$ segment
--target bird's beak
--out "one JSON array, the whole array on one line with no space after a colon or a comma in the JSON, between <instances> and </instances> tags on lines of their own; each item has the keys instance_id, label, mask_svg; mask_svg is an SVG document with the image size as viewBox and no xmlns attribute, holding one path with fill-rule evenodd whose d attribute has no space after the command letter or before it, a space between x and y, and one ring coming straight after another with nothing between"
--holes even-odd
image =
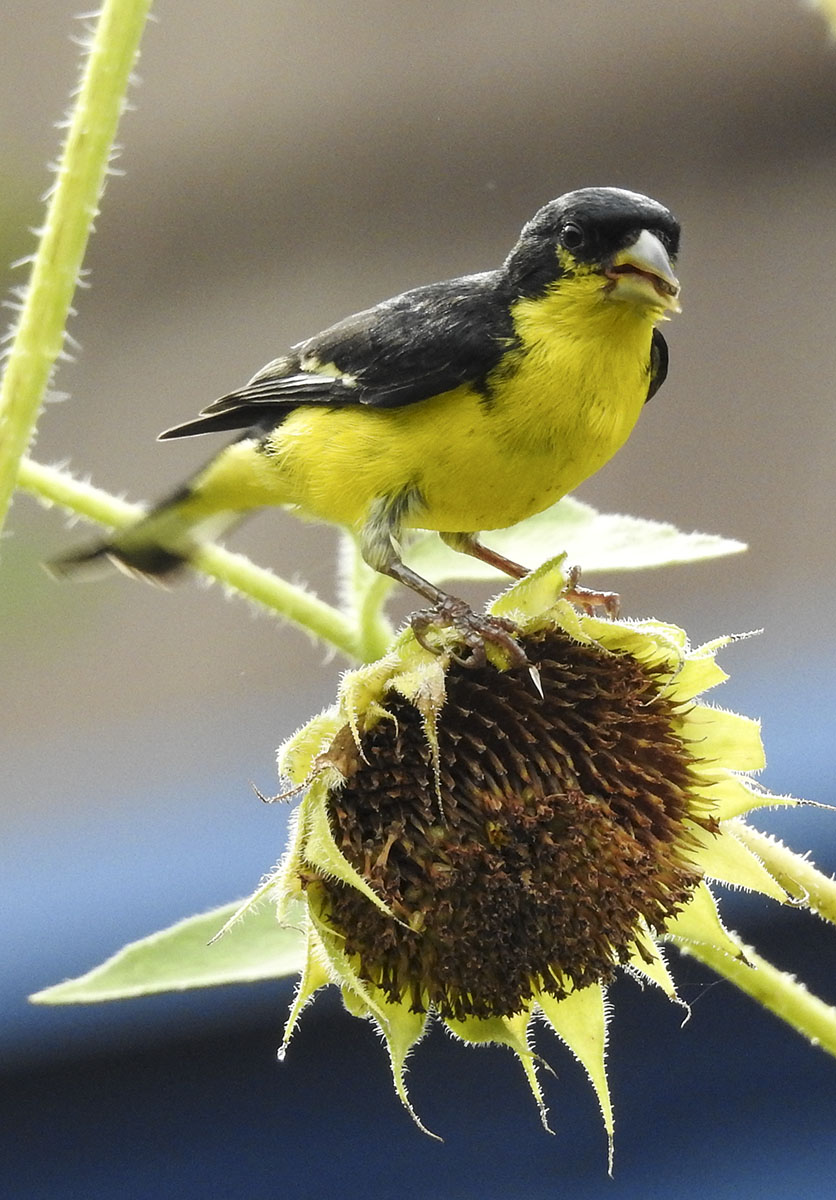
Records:
<instances>
[{"instance_id":1,"label":"bird's beak","mask_svg":"<svg viewBox=\"0 0 836 1200\"><path fill-rule=\"evenodd\" d=\"M657 236L645 228L632 244L615 255L605 273L612 282L613 295L626 299L650 301L656 306L675 312L681 311L678 300L680 285L665 247Z\"/></svg>"}]
</instances>

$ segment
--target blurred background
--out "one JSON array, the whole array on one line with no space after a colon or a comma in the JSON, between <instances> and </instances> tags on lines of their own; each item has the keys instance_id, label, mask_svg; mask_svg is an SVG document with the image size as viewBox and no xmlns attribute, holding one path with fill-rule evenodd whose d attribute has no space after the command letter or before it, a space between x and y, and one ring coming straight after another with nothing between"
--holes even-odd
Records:
<instances>
[{"instance_id":1,"label":"blurred background","mask_svg":"<svg viewBox=\"0 0 836 1200\"><path fill-rule=\"evenodd\" d=\"M746 540L749 553L713 563L599 579L622 592L626 613L677 621L697 640L760 627L765 632L723 654L732 676L717 701L763 718L771 789L834 803L836 573L833 552L836 337L836 49L820 16L795 0L745 0L662 6L656 0L376 3L161 0L146 35L116 177L109 180L71 330L80 345L54 382L67 397L43 413L35 452L132 499L151 499L180 481L216 444L153 440L295 342L354 310L421 283L498 265L537 207L572 187L610 183L646 192L670 206L683 222L683 314L667 327L672 372L625 449L578 494L593 504ZM21 494L12 513L0 578L3 702L2 808L3 1084L0 1115L10 1197L352 1197L397 1198L830 1196L836 1156L836 1064L691 961L673 963L691 1018L626 980L614 987L609 1060L617 1123L615 1182L605 1179L605 1142L591 1092L569 1054L543 1036L540 1048L559 1075L545 1080L555 1137L543 1133L517 1063L499 1050L468 1051L435 1032L411 1060L413 1102L444 1145L422 1138L392 1094L384 1052L370 1028L346 1016L335 996L319 997L280 1068L274 1055L292 990L290 981L97 1007L54 1009L27 1006L26 994L89 968L126 941L248 892L284 848L287 809L260 805L249 785L275 790L274 747L332 696L340 668L304 636L192 580L168 592L119 577L90 586L58 586L39 564L90 535ZM64 0L6 0L0 98L0 246L4 263L30 252L66 99L77 73L75 6ZM735 895L724 897L725 919L763 952L835 1002L836 938L810 916ZM335 534L275 512L257 517L234 537L234 547L332 596ZM836 868L836 819L811 810L757 819L830 870Z\"/></svg>"}]
</instances>

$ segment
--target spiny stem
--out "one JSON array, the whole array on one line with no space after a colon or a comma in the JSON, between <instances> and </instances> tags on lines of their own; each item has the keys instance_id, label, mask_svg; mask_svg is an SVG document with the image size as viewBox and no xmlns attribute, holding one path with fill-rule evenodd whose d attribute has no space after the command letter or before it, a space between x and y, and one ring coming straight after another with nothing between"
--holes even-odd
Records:
<instances>
[{"instance_id":1,"label":"spiny stem","mask_svg":"<svg viewBox=\"0 0 836 1200\"><path fill-rule=\"evenodd\" d=\"M757 855L774 879L793 897L805 901L810 908L823 918L836 925L836 880L824 874L808 859L794 852L770 835L764 834L740 821L731 822L735 836Z\"/></svg>"},{"instance_id":2,"label":"spiny stem","mask_svg":"<svg viewBox=\"0 0 836 1200\"><path fill-rule=\"evenodd\" d=\"M740 959L734 959L715 946L701 943L690 943L679 947L681 951L698 959L770 1010L815 1044L836 1056L836 1010L809 992L806 987L792 976L777 969L749 947L743 947L749 966Z\"/></svg>"},{"instance_id":3,"label":"spiny stem","mask_svg":"<svg viewBox=\"0 0 836 1200\"><path fill-rule=\"evenodd\" d=\"M352 621L339 610L302 588L256 565L244 556L227 551L217 546L207 546L195 557L194 566L208 576L264 606L335 648L354 662L357 658L357 635ZM142 508L113 496L91 484L76 480L65 471L24 459L20 466L19 486L44 501L58 504L66 509L113 528L123 528L142 515Z\"/></svg>"},{"instance_id":4,"label":"spiny stem","mask_svg":"<svg viewBox=\"0 0 836 1200\"><path fill-rule=\"evenodd\" d=\"M836 1056L836 1010L813 995L792 976L777 969L748 947L743 948L750 967L741 960L731 958L716 947L706 944L690 943L679 948L704 962L818 1045ZM772 836L760 832L740 821L729 821L737 838L756 854L773 877L791 896L805 901L810 908L829 921L836 922L836 881L822 873L807 859L792 851Z\"/></svg>"},{"instance_id":5,"label":"spiny stem","mask_svg":"<svg viewBox=\"0 0 836 1200\"><path fill-rule=\"evenodd\" d=\"M357 654L362 662L371 662L383 655L391 642L393 634L392 626L383 612L383 605L393 585L389 578L371 569L362 558L357 539L347 532L342 538L340 545L339 570L340 600L343 610L350 614L356 629Z\"/></svg>"},{"instance_id":6,"label":"spiny stem","mask_svg":"<svg viewBox=\"0 0 836 1200\"><path fill-rule=\"evenodd\" d=\"M105 0L88 54L46 214L46 218L0 389L0 530L12 498L20 461L30 443L51 372L64 344L65 327L91 227L96 212L130 76L150 6L150 0Z\"/></svg>"}]
</instances>

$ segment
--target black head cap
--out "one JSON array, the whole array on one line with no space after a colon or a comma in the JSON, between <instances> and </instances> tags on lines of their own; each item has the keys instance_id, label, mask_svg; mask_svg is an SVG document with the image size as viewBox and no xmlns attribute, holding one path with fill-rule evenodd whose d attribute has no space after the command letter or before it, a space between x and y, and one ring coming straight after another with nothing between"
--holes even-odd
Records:
<instances>
[{"instance_id":1,"label":"black head cap","mask_svg":"<svg viewBox=\"0 0 836 1200\"><path fill-rule=\"evenodd\" d=\"M531 295L539 292L564 272L566 258L589 265L605 264L620 250L631 244L644 228L659 237L673 263L679 250L680 227L674 216L667 208L644 195L618 188L596 187L569 192L541 208L524 227L519 240L506 261L505 269L512 283L519 292Z\"/></svg>"}]
</instances>

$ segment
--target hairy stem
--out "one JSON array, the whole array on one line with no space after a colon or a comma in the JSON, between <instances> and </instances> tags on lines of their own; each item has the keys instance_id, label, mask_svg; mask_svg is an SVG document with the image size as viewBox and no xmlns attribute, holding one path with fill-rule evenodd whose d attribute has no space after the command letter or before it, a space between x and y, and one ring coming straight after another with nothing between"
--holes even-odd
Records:
<instances>
[{"instance_id":1,"label":"hairy stem","mask_svg":"<svg viewBox=\"0 0 836 1200\"><path fill-rule=\"evenodd\" d=\"M350 615L356 629L357 655L362 662L371 662L383 655L390 643L393 635L392 627L383 611L383 605L393 585L389 578L371 569L362 558L357 539L347 532L342 538L340 545L339 572L340 600L343 610Z\"/></svg>"},{"instance_id":2,"label":"hairy stem","mask_svg":"<svg viewBox=\"0 0 836 1200\"><path fill-rule=\"evenodd\" d=\"M836 924L836 880L824 874L808 859L792 851L775 838L750 827L742 821L734 821L733 826L734 835L741 841L759 858L772 876L790 895L805 902L807 906L829 922Z\"/></svg>"},{"instance_id":3,"label":"hairy stem","mask_svg":"<svg viewBox=\"0 0 836 1200\"><path fill-rule=\"evenodd\" d=\"M774 967L749 947L743 947L748 963L731 957L715 946L701 943L691 943L679 946L680 950L700 960L790 1025L812 1042L836 1056L836 1010L809 992L806 987L792 976Z\"/></svg>"},{"instance_id":4,"label":"hairy stem","mask_svg":"<svg viewBox=\"0 0 836 1200\"><path fill-rule=\"evenodd\" d=\"M45 221L0 389L0 530L4 522L17 480L18 466L31 441L45 390L64 343L66 322L106 172L129 81L151 0L105 0L90 47L47 209Z\"/></svg>"},{"instance_id":5,"label":"hairy stem","mask_svg":"<svg viewBox=\"0 0 836 1200\"><path fill-rule=\"evenodd\" d=\"M194 558L194 567L229 588L264 606L338 650L353 661L358 657L356 632L352 621L340 611L304 589L256 565L244 556L227 551L217 546L206 546ZM20 466L19 486L46 503L55 503L72 512L113 528L123 528L142 515L142 507L117 498L94 486L74 479L65 471L24 459Z\"/></svg>"}]
</instances>

